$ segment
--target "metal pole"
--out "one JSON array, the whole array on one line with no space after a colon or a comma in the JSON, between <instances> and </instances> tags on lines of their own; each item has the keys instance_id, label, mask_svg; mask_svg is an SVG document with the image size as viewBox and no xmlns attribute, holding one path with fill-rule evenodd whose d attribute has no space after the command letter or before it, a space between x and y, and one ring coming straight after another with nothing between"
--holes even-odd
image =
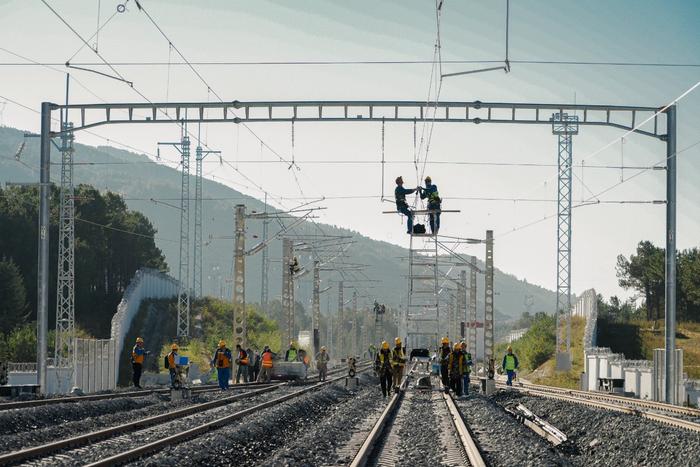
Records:
<instances>
[{"instance_id":1,"label":"metal pole","mask_svg":"<svg viewBox=\"0 0 700 467\"><path fill-rule=\"evenodd\" d=\"M194 240L193 263L194 267L193 272L193 294L195 299L203 297L202 282L202 269L203 265L202 250L203 235L202 228L203 207L202 194L202 175L203 153L202 148L199 143L199 137L195 156L196 164L195 187L194 225Z\"/></svg>"},{"instance_id":2,"label":"metal pole","mask_svg":"<svg viewBox=\"0 0 700 467\"><path fill-rule=\"evenodd\" d=\"M39 222L38 263L37 288L37 381L40 393L45 394L47 390L46 381L48 310L49 255L49 218L50 158L51 104L43 101L41 108L40 170L40 199Z\"/></svg>"},{"instance_id":3,"label":"metal pole","mask_svg":"<svg viewBox=\"0 0 700 467\"><path fill-rule=\"evenodd\" d=\"M677 379L675 364L676 301L676 106L672 105L666 110L667 118L667 158L666 163L667 167L666 178L667 199L666 210L666 228L665 279L665 379L665 402L676 405Z\"/></svg>"},{"instance_id":4,"label":"metal pole","mask_svg":"<svg viewBox=\"0 0 700 467\"><path fill-rule=\"evenodd\" d=\"M343 293L344 285L342 280L338 284L338 326L337 331L338 339L337 337L338 354L344 355L344 328L345 330L344 321L344 300Z\"/></svg>"},{"instance_id":5,"label":"metal pole","mask_svg":"<svg viewBox=\"0 0 700 467\"><path fill-rule=\"evenodd\" d=\"M183 123L182 133L182 137L180 145L182 168L181 191L180 245L179 271L178 278L179 280L177 334L178 339L186 340L189 336L190 300L191 294L189 276L189 229L190 225L189 210L189 182L190 142L189 138L186 134L186 128Z\"/></svg>"},{"instance_id":6,"label":"metal pole","mask_svg":"<svg viewBox=\"0 0 700 467\"><path fill-rule=\"evenodd\" d=\"M352 307L353 312L351 326L352 331L351 338L351 354L354 358L357 354L357 292L353 290Z\"/></svg>"},{"instance_id":7,"label":"metal pole","mask_svg":"<svg viewBox=\"0 0 700 467\"><path fill-rule=\"evenodd\" d=\"M261 282L261 298L260 302L262 310L267 311L268 297L268 291L269 265L268 248L264 248L262 252ZM265 219L262 226L262 241L264 245L267 241L268 235L268 225L269 221ZM267 193L265 193L265 213L267 213Z\"/></svg>"},{"instance_id":8,"label":"metal pole","mask_svg":"<svg viewBox=\"0 0 700 467\"><path fill-rule=\"evenodd\" d=\"M471 255L470 263L473 267L470 268L469 306L469 318L468 347L475 360L477 357L477 330L476 326L477 322L477 287L476 264L476 257Z\"/></svg>"},{"instance_id":9,"label":"metal pole","mask_svg":"<svg viewBox=\"0 0 700 467\"><path fill-rule=\"evenodd\" d=\"M234 339L235 343L245 347L247 339L247 316L245 300L245 205L239 204L235 206L235 232L233 292L234 314Z\"/></svg>"},{"instance_id":10,"label":"metal pole","mask_svg":"<svg viewBox=\"0 0 700 467\"><path fill-rule=\"evenodd\" d=\"M488 366L494 357L493 351L494 349L494 329L493 325L494 309L494 292L493 294L494 278L493 249L493 230L487 230L485 243L486 247L485 266L485 304L484 327L484 356L485 364Z\"/></svg>"},{"instance_id":11,"label":"metal pole","mask_svg":"<svg viewBox=\"0 0 700 467\"><path fill-rule=\"evenodd\" d=\"M314 355L319 352L320 346L320 261L314 261L313 266L313 285L312 308L313 349Z\"/></svg>"}]
</instances>

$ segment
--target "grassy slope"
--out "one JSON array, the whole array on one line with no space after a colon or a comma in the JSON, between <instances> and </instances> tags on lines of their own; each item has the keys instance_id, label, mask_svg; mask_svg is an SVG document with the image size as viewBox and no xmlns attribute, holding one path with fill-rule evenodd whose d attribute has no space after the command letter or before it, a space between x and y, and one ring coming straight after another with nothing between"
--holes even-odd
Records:
<instances>
[{"instance_id":1,"label":"grassy slope","mask_svg":"<svg viewBox=\"0 0 700 467\"><path fill-rule=\"evenodd\" d=\"M665 328L662 322L658 322L655 327L653 321L636 321L624 324L610 323L599 322L599 326L598 345L611 348L615 352L624 353L627 358L638 358L650 360L653 358L653 348L664 348L664 334ZM676 346L684 350L684 370L691 379L700 379L700 323L683 322L678 324L676 338Z\"/></svg>"}]
</instances>

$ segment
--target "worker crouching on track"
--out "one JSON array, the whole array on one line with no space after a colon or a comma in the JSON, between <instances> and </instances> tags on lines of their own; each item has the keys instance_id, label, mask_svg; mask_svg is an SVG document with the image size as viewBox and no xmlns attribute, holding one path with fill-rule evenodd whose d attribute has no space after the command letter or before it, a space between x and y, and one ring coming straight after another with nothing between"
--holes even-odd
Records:
<instances>
[{"instance_id":1,"label":"worker crouching on track","mask_svg":"<svg viewBox=\"0 0 700 467\"><path fill-rule=\"evenodd\" d=\"M464 372L464 355L461 350L461 346L458 342L454 347L453 351L449 355L448 359L449 375L449 386L453 391L456 396L460 397L462 394L462 380Z\"/></svg>"},{"instance_id":2,"label":"worker crouching on track","mask_svg":"<svg viewBox=\"0 0 700 467\"><path fill-rule=\"evenodd\" d=\"M217 370L217 377L219 386L221 390L227 390L229 386L229 380L231 375L232 357L232 351L226 347L225 341L220 340L211 363Z\"/></svg>"},{"instance_id":3,"label":"worker crouching on track","mask_svg":"<svg viewBox=\"0 0 700 467\"><path fill-rule=\"evenodd\" d=\"M407 233L411 234L413 230L413 212L409 208L409 206L406 200L406 195L414 193L417 188L411 189L403 188L404 181L400 175L396 180L397 187L395 189L395 193L396 207L398 212L407 216Z\"/></svg>"},{"instance_id":4,"label":"worker crouching on track","mask_svg":"<svg viewBox=\"0 0 700 467\"><path fill-rule=\"evenodd\" d=\"M391 351L388 342L382 341L380 349L375 358L375 372L379 375L382 393L384 398L391 392L392 386L392 378L393 374L391 356Z\"/></svg>"},{"instance_id":5,"label":"worker crouching on track","mask_svg":"<svg viewBox=\"0 0 700 467\"><path fill-rule=\"evenodd\" d=\"M406 359L401 340L398 336L395 340L395 346L392 351L391 358L391 363L393 374L393 384L394 390L397 394L403 378L403 376Z\"/></svg>"},{"instance_id":6,"label":"worker crouching on track","mask_svg":"<svg viewBox=\"0 0 700 467\"><path fill-rule=\"evenodd\" d=\"M240 344L237 344L236 347L237 354L236 363L238 367L236 377L236 384L240 383L241 376L243 376L243 380L247 383L249 381L248 376L248 368L249 360L247 352L244 350Z\"/></svg>"},{"instance_id":7,"label":"worker crouching on track","mask_svg":"<svg viewBox=\"0 0 700 467\"><path fill-rule=\"evenodd\" d=\"M506 371L507 375L507 385L512 387L512 381L516 378L516 374L515 370L518 369L519 364L517 356L513 352L512 347L509 345L507 349L507 352L503 359L502 368Z\"/></svg>"},{"instance_id":8,"label":"worker crouching on track","mask_svg":"<svg viewBox=\"0 0 700 467\"><path fill-rule=\"evenodd\" d=\"M179 362L178 346L175 342L171 346L171 352L167 354L165 359L166 367L169 371L170 379L170 383L171 387L174 386L175 380L177 374L176 367Z\"/></svg>"},{"instance_id":9,"label":"worker crouching on track","mask_svg":"<svg viewBox=\"0 0 700 467\"><path fill-rule=\"evenodd\" d=\"M136 342L132 350L131 356L131 360L133 372L133 383L135 387L141 389L140 382L144 360L146 355L151 354L144 349L144 341L142 337L137 337Z\"/></svg>"},{"instance_id":10,"label":"worker crouching on track","mask_svg":"<svg viewBox=\"0 0 700 467\"><path fill-rule=\"evenodd\" d=\"M469 391L470 380L471 366L473 365L472 356L470 352L468 352L466 342L461 342L461 352L464 357L463 367L462 386L462 391L464 396L469 396Z\"/></svg>"},{"instance_id":11,"label":"worker crouching on track","mask_svg":"<svg viewBox=\"0 0 700 467\"><path fill-rule=\"evenodd\" d=\"M330 359L329 355L326 350L326 346L322 346L319 353L316 356L316 365L318 372L319 377L319 381L325 381L326 379L328 367L328 363Z\"/></svg>"},{"instance_id":12,"label":"worker crouching on track","mask_svg":"<svg viewBox=\"0 0 700 467\"><path fill-rule=\"evenodd\" d=\"M269 383L271 379L273 366L273 354L271 350L268 346L265 346L263 351L261 355L261 371L258 380L263 383Z\"/></svg>"},{"instance_id":13,"label":"worker crouching on track","mask_svg":"<svg viewBox=\"0 0 700 467\"><path fill-rule=\"evenodd\" d=\"M442 346L438 355L440 365L440 369L441 379L445 393L449 392L450 385L449 372L449 363L452 352L451 352L449 340L447 337L443 337L441 341Z\"/></svg>"}]
</instances>

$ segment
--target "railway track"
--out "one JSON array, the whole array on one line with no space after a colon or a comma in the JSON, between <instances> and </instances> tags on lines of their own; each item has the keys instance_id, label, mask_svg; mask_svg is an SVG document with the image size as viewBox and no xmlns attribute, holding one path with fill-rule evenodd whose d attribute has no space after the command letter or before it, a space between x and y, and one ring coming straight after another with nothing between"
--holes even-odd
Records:
<instances>
[{"instance_id":1,"label":"railway track","mask_svg":"<svg viewBox=\"0 0 700 467\"><path fill-rule=\"evenodd\" d=\"M687 407L676 406L664 403L630 398L609 394L560 388L522 383L511 387L515 390L531 395L555 399L638 416L668 425L695 432L700 432L700 423L686 418L678 418L678 416L691 417L700 420L700 410ZM506 388L506 384L498 383L497 387Z\"/></svg>"},{"instance_id":2,"label":"railway track","mask_svg":"<svg viewBox=\"0 0 700 467\"><path fill-rule=\"evenodd\" d=\"M436 421L434 428L440 443L439 450L442 463L446 465L463 465L482 466L486 465L451 396L443 392L430 389L422 390L411 384L418 376L428 377L428 373L418 374L415 364L405 378L398 393L394 394L366 437L350 465L354 467L363 467L369 465L401 465L401 452L406 449L402 444L402 437L417 436L416 441L403 444L414 444L414 448L421 449L420 443L425 442L428 449L435 446L435 437L429 436L413 424L417 417L425 416L425 411L432 412L434 420L430 422L422 421L431 425ZM413 409L422 407L424 413L414 413ZM419 463L427 461L413 457L413 461ZM429 462L433 465L434 459Z\"/></svg>"},{"instance_id":3,"label":"railway track","mask_svg":"<svg viewBox=\"0 0 700 467\"><path fill-rule=\"evenodd\" d=\"M129 443L116 437L128 438L142 430L172 422L245 399L270 392L289 385L285 383L277 383L254 389L248 386L251 391L207 402L194 405L97 431L78 435L33 447L0 455L0 465L8 465L31 460L35 460L37 464L53 464L49 457L55 455L59 459L67 457L57 453L84 447L89 450L97 443L112 439L111 448L118 450ZM345 375L346 369L339 369L330 374L341 375L324 382L314 384L262 403L241 411L200 424L192 428L180 431L142 446L120 452L105 459L96 462L91 465L111 465L124 463L169 446L200 435L268 407L284 402L342 379ZM370 366L363 366L360 371L368 370ZM46 463L41 461L47 459Z\"/></svg>"}]
</instances>

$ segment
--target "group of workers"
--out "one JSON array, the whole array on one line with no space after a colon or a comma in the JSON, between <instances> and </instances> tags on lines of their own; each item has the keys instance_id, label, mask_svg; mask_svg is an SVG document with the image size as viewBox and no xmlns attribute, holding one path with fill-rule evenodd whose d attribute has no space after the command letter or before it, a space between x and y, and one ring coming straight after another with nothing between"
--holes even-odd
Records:
<instances>
[{"instance_id":1,"label":"group of workers","mask_svg":"<svg viewBox=\"0 0 700 467\"><path fill-rule=\"evenodd\" d=\"M470 378L471 368L473 364L471 354L467 349L466 341L458 342L451 347L449 338L443 337L441 341L441 348L438 354L438 358L440 369L440 374L443 386L446 393L451 389L456 396L467 396L469 392Z\"/></svg>"},{"instance_id":2,"label":"group of workers","mask_svg":"<svg viewBox=\"0 0 700 467\"><path fill-rule=\"evenodd\" d=\"M394 341L394 347L390 349L389 343L385 341L381 342L380 350L376 353L374 368L379 377L383 397L386 398L391 392L393 387L395 392L398 392L403 378L406 361L405 350L402 345L402 340L398 337Z\"/></svg>"},{"instance_id":3,"label":"group of workers","mask_svg":"<svg viewBox=\"0 0 700 467\"><path fill-rule=\"evenodd\" d=\"M411 194L418 191L421 199L423 200L427 199L427 208L429 212L429 222L432 235L437 235L440 227L440 221L441 199L438 192L437 186L433 184L430 176L425 177L425 187L407 188L403 187L404 182L401 176L396 178L395 198L397 211L407 217L407 234L415 233L413 227L414 213L410 208L406 199L406 195Z\"/></svg>"}]
</instances>

